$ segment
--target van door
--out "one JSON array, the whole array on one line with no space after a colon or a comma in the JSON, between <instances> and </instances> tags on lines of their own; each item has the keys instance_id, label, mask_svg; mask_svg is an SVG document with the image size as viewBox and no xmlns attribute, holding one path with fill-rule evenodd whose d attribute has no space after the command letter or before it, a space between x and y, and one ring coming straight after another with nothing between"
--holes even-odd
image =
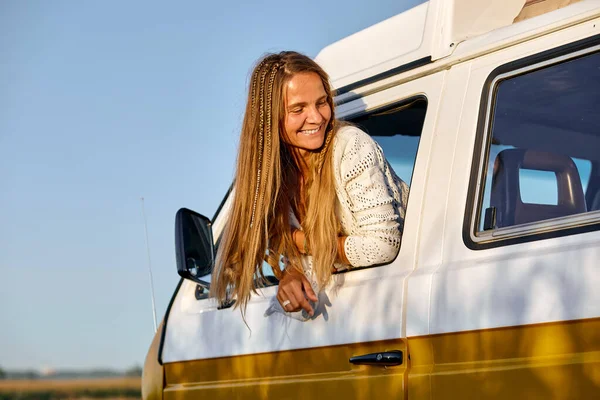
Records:
<instances>
[{"instance_id":1,"label":"van door","mask_svg":"<svg viewBox=\"0 0 600 400\"><path fill-rule=\"evenodd\" d=\"M407 369L410 364L406 344L405 319L405 281L415 264L415 253L418 241L423 193L434 125L445 71L348 102L338 108L338 115L363 126L378 140L396 171L411 187L400 254L391 264L337 274L322 296L325 307L317 312L314 319L302 322L278 313L267 315L266 311L277 290L276 286L263 288L250 300L244 322L239 311L231 308L218 309L212 299L196 296L196 285L190 281L184 281L175 297L168 317L161 357L165 370L164 399L193 399L203 396L210 399L253 398L346 398L350 399L405 398ZM349 358L392 351L402 351L402 364L385 368L385 366L352 364ZM226 205L214 225L223 224L227 217Z\"/></svg>"},{"instance_id":2,"label":"van door","mask_svg":"<svg viewBox=\"0 0 600 400\"><path fill-rule=\"evenodd\" d=\"M414 369L409 377L409 398L424 396L434 399L465 398L595 398L600 385L600 212L594 200L600 193L600 42L595 19L521 43L451 67L445 91L463 99L458 115L452 102L444 100L440 113L439 136L448 135L448 146L434 148L429 184L448 194L443 202L426 203L419 262L414 281L409 279L408 341ZM453 170L436 162L448 153L453 154ZM424 303L431 309L427 319L419 318L419 305Z\"/></svg>"}]
</instances>

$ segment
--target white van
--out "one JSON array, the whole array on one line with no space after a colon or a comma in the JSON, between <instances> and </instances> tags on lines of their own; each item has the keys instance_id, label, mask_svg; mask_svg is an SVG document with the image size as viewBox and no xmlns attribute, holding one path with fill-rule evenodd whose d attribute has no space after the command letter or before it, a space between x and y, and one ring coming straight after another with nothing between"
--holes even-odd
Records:
<instances>
[{"instance_id":1,"label":"white van","mask_svg":"<svg viewBox=\"0 0 600 400\"><path fill-rule=\"evenodd\" d=\"M381 146L398 175L411 186L400 253L390 264L338 273L324 293L328 299L311 320L303 322L278 313L265 313L278 287L275 279L249 301L245 324L238 310L207 297L207 285L200 277L211 272L214 246L227 220L230 204L227 197L212 221L189 210L179 210L176 229L178 269L182 277L148 353L143 376L143 399L382 399L497 399L600 398L600 0L431 0L327 47L317 57L336 87L337 116L363 127Z\"/></svg>"}]
</instances>

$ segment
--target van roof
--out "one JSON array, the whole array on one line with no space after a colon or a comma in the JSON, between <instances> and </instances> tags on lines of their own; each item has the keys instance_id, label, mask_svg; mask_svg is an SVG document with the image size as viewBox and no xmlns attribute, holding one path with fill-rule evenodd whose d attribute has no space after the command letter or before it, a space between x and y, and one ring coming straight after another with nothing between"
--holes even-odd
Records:
<instances>
[{"instance_id":1,"label":"van roof","mask_svg":"<svg viewBox=\"0 0 600 400\"><path fill-rule=\"evenodd\" d=\"M316 60L329 74L333 85L339 95L376 80L450 56L456 48L458 44L468 39L482 35L524 19L551 11L582 0L507 0L490 2L478 0L431 0L338 41L326 47L317 55Z\"/></svg>"}]
</instances>

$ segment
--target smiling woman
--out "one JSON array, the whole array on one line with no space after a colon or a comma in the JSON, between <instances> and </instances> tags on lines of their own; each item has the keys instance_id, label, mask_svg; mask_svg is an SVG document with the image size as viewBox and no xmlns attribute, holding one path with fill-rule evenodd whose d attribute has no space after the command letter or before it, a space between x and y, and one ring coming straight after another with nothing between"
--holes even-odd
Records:
<instances>
[{"instance_id":1,"label":"smiling woman","mask_svg":"<svg viewBox=\"0 0 600 400\"><path fill-rule=\"evenodd\" d=\"M409 187L396 176L379 147L370 136L358 129L335 119L332 94L328 76L318 64L302 54L288 51L265 56L253 70L241 135L231 216L222 236L212 278L211 293L224 305L234 296L243 312L253 290L264 281L263 259L269 264L275 277L280 280L275 311L286 312L303 311L292 316L302 319L312 316L319 300L317 295L330 279L332 272L389 262L397 255L400 245L401 232Z\"/></svg>"}]
</instances>

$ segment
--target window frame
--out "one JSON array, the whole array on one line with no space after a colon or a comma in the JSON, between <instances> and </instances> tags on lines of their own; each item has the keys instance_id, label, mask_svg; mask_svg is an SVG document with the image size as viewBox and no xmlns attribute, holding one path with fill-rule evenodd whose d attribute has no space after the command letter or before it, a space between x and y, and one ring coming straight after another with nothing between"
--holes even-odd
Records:
<instances>
[{"instance_id":1,"label":"window frame","mask_svg":"<svg viewBox=\"0 0 600 400\"><path fill-rule=\"evenodd\" d=\"M509 79L547 67L583 57L600 51L600 35L595 35L590 37L501 65L490 73L483 86L479 109L475 143L472 159L463 227L463 242L470 250L480 250L565 236L600 230L600 211L589 211L585 213L505 227L479 233L479 219L483 204L484 188L492 140L493 116L499 83Z\"/></svg>"},{"instance_id":2,"label":"window frame","mask_svg":"<svg viewBox=\"0 0 600 400\"><path fill-rule=\"evenodd\" d=\"M366 110L359 111L345 115L338 119L354 124L357 118L366 117L379 113L386 112L395 108L407 106L407 109L415 103L420 101L424 101L426 106L423 121L424 126L429 110L429 99L424 93L420 93ZM333 272L333 274L342 274L358 270L362 270L372 268L377 268L392 264L398 256L389 262L362 267L355 267ZM279 281L272 275L264 274L265 279L260 287L265 288L279 285ZM423 130L423 125L418 135L419 141L412 164L411 176L409 181L411 182L415 171L416 159L419 152ZM232 183L225 197L214 216L213 221L215 220L235 185ZM375 135L365 132L371 137L381 146L376 137L386 137L383 135ZM222 231L215 241L216 249L222 236ZM407 202L407 210L410 199L410 184L409 186L409 194ZM262 267L264 272L265 261L263 261ZM275 280L269 280L269 277L273 277ZM254 279L261 280L258 276ZM399 110L395 112L400 112L405 110ZM362 129L360 125L356 125Z\"/></svg>"}]
</instances>

